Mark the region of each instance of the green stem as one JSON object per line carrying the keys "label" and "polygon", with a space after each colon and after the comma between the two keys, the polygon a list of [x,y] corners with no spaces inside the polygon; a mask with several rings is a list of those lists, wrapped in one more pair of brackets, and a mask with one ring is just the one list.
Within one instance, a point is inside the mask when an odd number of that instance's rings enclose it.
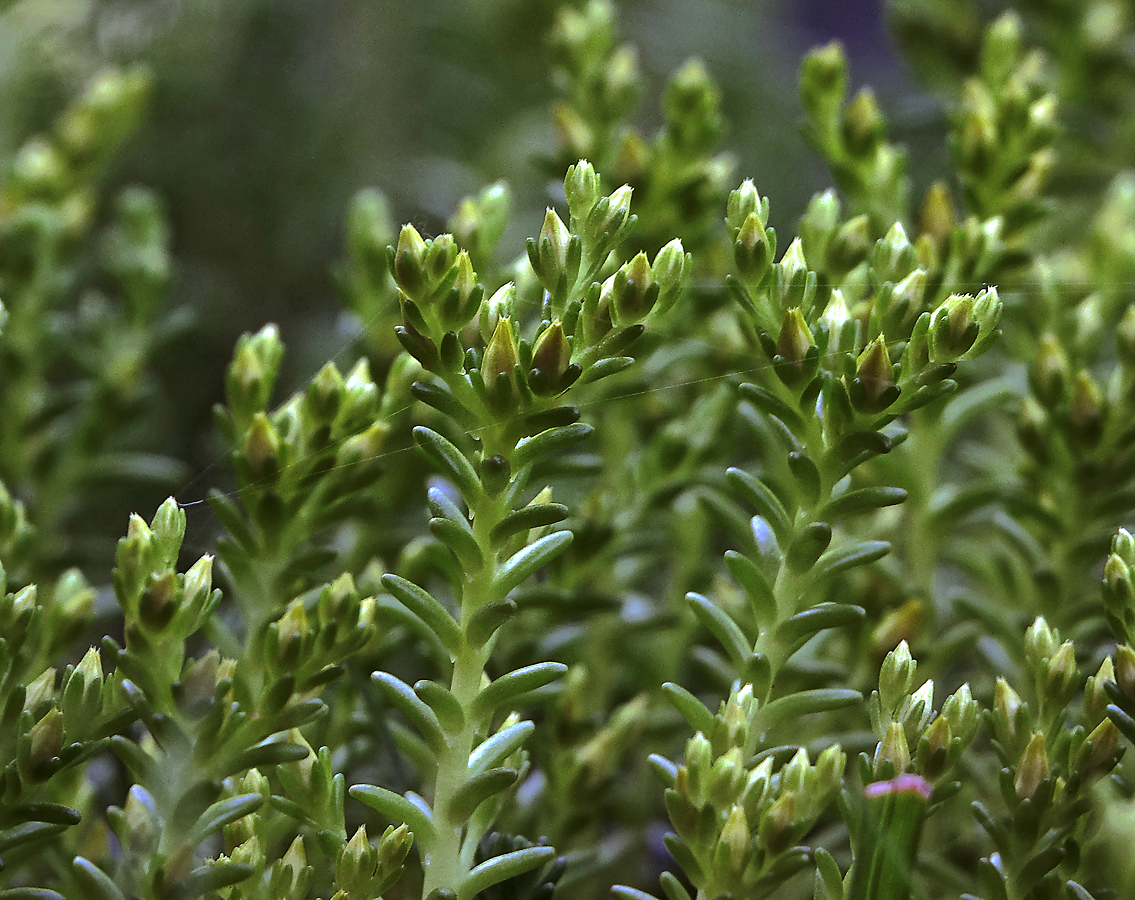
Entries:
{"label": "green stem", "polygon": [[[490,655],[493,641],[478,646],[467,638],[467,630],[472,616],[489,603],[504,599],[494,587],[493,576],[499,561],[491,549],[490,533],[509,511],[499,498],[484,497],[471,504],[473,533],[486,563],[479,572],[466,577],[459,618],[462,640],[454,659],[450,690],[464,714],[462,728],[445,734],[445,748],[439,755],[432,808],[437,829],[436,842],[423,862],[423,898],[429,898],[436,891],[447,891],[461,900],[460,888],[471,865],[460,852],[466,843],[467,818],[451,819],[449,809],[454,797],[468,779],[468,761],[479,734],[479,724],[474,715],[474,702],[481,688],[484,669]],[[498,429],[486,428],[482,436],[484,455],[509,455],[512,445],[502,440]]]}

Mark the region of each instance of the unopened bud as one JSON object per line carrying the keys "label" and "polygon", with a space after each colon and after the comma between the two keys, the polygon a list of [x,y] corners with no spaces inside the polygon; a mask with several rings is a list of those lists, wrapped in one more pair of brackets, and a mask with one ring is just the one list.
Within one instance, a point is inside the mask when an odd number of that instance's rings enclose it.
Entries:
{"label": "unopened bud", "polygon": [[869,88],[863,87],[846,107],[844,123],[844,137],[851,153],[857,156],[869,156],[884,139],[885,123],[874,94]]}
{"label": "unopened bud", "polygon": [[393,268],[393,276],[399,288],[412,300],[416,302],[424,300],[428,286],[428,280],[425,267],[426,244],[415,227],[407,223],[401,230],[394,253]]}
{"label": "unopened bud", "polygon": [[864,411],[875,412],[883,410],[897,399],[900,391],[894,380],[894,371],[883,335],[880,335],[858,356],[855,381],[860,390],[852,391],[852,401]]}
{"label": "unopened bud", "polygon": [[1051,776],[1051,767],[1048,757],[1045,739],[1043,734],[1036,732],[1032,736],[1017,766],[1017,771],[1014,781],[1014,787],[1017,797],[1022,800],[1030,798],[1034,795],[1041,782]]}
{"label": "unopened bud", "polygon": [[878,744],[874,755],[873,766],[875,777],[881,779],[891,778],[905,771],[910,763],[910,753],[904,729],[901,723],[893,722],[888,725],[882,741]]}

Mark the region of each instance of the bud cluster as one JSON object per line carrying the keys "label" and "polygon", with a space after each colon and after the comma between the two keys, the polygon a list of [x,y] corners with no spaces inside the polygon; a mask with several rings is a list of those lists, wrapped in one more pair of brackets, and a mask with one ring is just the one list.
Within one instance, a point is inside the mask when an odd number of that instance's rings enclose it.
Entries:
{"label": "bud cluster", "polygon": [[936,786],[942,785],[976,735],[980,723],[979,706],[972,697],[968,684],[964,684],[945,701],[939,714],[934,712],[934,683],[930,679],[915,690],[914,686],[917,664],[903,640],[885,659],[880,670],[878,690],[873,692],[867,703],[873,731],[879,740],[873,757],[869,762],[865,754],[861,759],[864,781],[886,781],[905,773],[917,774]]}
{"label": "bud cluster", "polygon": [[1052,146],[1057,133],[1056,97],[1044,87],[1043,61],[1038,51],[1026,52],[1021,45],[1021,22],[1014,13],[1006,13],[987,31],[981,50],[979,75],[966,82],[955,118],[953,152],[970,208],[981,218],[1003,217],[1015,232],[1036,219],[1041,211],[1042,192],[1057,159]]}
{"label": "bud cluster", "polygon": [[[382,414],[381,391],[372,379],[366,358],[360,360],[345,377],[332,361],[326,364],[305,388],[274,410],[268,408],[284,351],[277,328],[271,325],[240,338],[226,377],[227,407],[218,407],[215,415],[231,450],[247,515],[255,527],[240,526],[245,516],[230,499],[214,494],[213,504],[237,543],[250,553],[262,542],[273,543],[286,528],[295,532],[300,521],[321,522],[329,515],[324,499],[332,492],[357,490],[373,483],[379,474],[378,459],[390,427]],[[391,369],[391,378],[399,377],[400,367]]]}
{"label": "bud cluster", "polygon": [[120,70],[108,69],[97,75],[79,100],[63,114],[52,135],[29,140],[16,154],[0,206],[0,233],[45,230],[63,236],[76,236],[87,229],[95,211],[91,183],[119,147],[135,130],[142,116],[148,92],[148,78],[140,69]]}
{"label": "bud cluster", "polygon": [[806,849],[796,846],[832,803],[842,783],[846,757],[837,745],[822,751],[814,764],[802,747],[783,765],[776,766],[773,755],[764,755],[755,763],[752,757],[758,704],[749,685],[735,687],[716,715],[710,737],[699,732],[687,742],[684,763],[673,770],[673,780],[666,794],[667,809],[676,834],[666,844],[693,884],[708,897],[745,889],[771,878],[773,883],[790,876],[805,859]]}
{"label": "bud cluster", "polygon": [[904,218],[909,191],[905,153],[886,139],[886,123],[873,92],[865,87],[847,102],[848,73],[847,60],[840,44],[833,42],[808,54],[800,71],[800,94],[806,117],[805,134],[827,161],[842,189],[876,232]]}
{"label": "bud cluster", "polygon": [[262,652],[265,663],[265,689],[270,694],[282,691],[281,679],[287,679],[288,685],[298,692],[308,692],[338,673],[333,667],[365,648],[375,636],[375,599],[370,597],[361,599],[350,574],[345,572],[335,582],[324,587],[320,593],[313,609],[309,610],[302,599],[294,599],[277,620],[269,623],[263,635]]}
{"label": "bud cluster", "polygon": [[[403,322],[396,330],[403,347],[436,379],[414,385],[415,395],[471,431],[485,420],[498,421],[510,413],[538,414],[579,379],[590,382],[625,368],[632,360],[622,354],[643,331],[643,321],[666,312],[679,298],[690,270],[689,257],[677,239],[664,246],[651,262],[644,252],[636,255],[601,282],[598,277],[635,220],[630,211],[632,189],[624,185],[605,197],[601,192],[599,175],[589,161],[581,160],[569,168],[563,185],[569,208],[569,224],[549,207],[539,237],[527,241],[529,265],[543,291],[542,314],[533,341],[523,335],[527,299],[521,296],[526,281],[506,283],[485,300],[465,251],[458,252],[449,234],[425,242],[411,226],[406,226],[390,256],[400,293]],[[447,296],[460,308],[459,316],[446,313]],[[482,345],[473,329],[463,326],[476,319]]]}
{"label": "bud cluster", "polygon": [[[127,535],[118,542],[113,580],[116,597],[126,619],[128,644],[132,639],[157,646],[183,641],[203,625],[220,600],[220,592],[212,588],[212,556],[203,556],[184,575],[177,572],[177,559],[185,532],[186,513],[170,497],[159,507],[150,525],[136,514],[130,517]],[[180,658],[155,659],[156,673],[171,664],[180,670]],[[179,672],[175,671],[169,681],[175,680]]]}

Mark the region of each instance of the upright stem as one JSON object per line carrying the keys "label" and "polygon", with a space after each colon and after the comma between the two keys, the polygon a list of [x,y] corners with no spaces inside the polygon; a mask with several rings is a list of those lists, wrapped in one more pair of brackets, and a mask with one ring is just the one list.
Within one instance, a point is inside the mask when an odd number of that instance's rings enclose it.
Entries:
{"label": "upright stem", "polygon": [[[462,900],[459,889],[470,865],[461,853],[466,841],[467,817],[451,818],[448,812],[454,797],[468,779],[468,760],[480,735],[478,725],[473,713],[474,702],[481,688],[484,669],[492,650],[492,640],[479,645],[468,639],[468,628],[473,615],[490,603],[504,599],[494,587],[494,576],[499,560],[491,548],[490,534],[508,512],[507,506],[497,497],[486,497],[472,504],[472,524],[474,536],[486,562],[481,570],[465,579],[458,624],[462,634],[460,646],[454,657],[450,691],[464,713],[461,729],[446,732],[445,747],[439,755],[432,808],[437,829],[436,843],[423,863],[424,878],[422,896],[428,898],[436,891],[445,891]],[[507,456],[512,449],[506,445],[494,447],[496,435],[486,433],[483,437],[485,455],[499,454]]]}

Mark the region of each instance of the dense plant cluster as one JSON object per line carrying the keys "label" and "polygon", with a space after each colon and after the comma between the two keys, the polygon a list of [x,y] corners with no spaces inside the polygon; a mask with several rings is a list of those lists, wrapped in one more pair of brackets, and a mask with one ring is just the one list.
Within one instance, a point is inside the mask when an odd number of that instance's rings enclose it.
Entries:
{"label": "dense plant cluster", "polygon": [[[233,484],[200,500],[201,475],[152,449],[165,410],[151,363],[185,332],[191,314],[167,308],[175,261],[162,202],[142,187],[103,197],[106,167],[144,121],[148,75],[107,69],[46,133],[26,141],[0,188],[0,899],[475,900],[618,896],[624,900],[899,899],[1098,900],[1135,894],[1129,846],[1135,815],[1135,606],[1135,178],[1128,170],[1135,123],[1135,15],[1118,0],[1031,1],[996,16],[970,0],[892,0],[893,25],[943,99],[950,168],[922,187],[869,87],[849,96],[848,62],[837,43],[810,52],[799,73],[804,132],[833,177],[788,238],[770,225],[770,202],[725,152],[722,96],[701,62],[682,65],[665,86],[657,134],[634,125],[643,79],[609,2],[564,3],[548,38],[557,174],[541,229],[521,248],[501,249],[512,198],[503,180],[462,202],[440,235],[395,225],[380,191],[362,191],[351,204],[337,282],[355,326],[350,365],[328,362],[292,397],[279,396],[284,343],[274,324],[239,339],[214,416]],[[175,493],[150,516],[130,515],[109,576],[93,567],[106,495],[143,481]],[[190,522],[215,531],[206,548],[186,539]]]}

